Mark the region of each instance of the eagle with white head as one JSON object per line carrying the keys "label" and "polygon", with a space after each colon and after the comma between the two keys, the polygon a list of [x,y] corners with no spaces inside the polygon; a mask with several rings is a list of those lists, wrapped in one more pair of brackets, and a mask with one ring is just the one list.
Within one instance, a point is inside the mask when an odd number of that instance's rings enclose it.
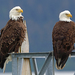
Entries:
{"label": "eagle with white head", "polygon": [[16,20],[20,18],[21,16],[22,18],[24,17],[20,14],[23,13],[23,9],[22,11],[21,7],[17,6],[15,7],[14,8],[10,10],[9,14],[9,18],[13,20]]}
{"label": "eagle with white head", "polygon": [[2,29],[1,28],[0,41],[0,68],[3,68],[4,66],[4,70],[5,72],[5,67],[8,62],[12,60],[11,56],[7,53],[19,52],[18,51],[22,48],[20,48],[22,44],[24,41],[26,32],[26,28],[24,24],[23,23],[23,17],[21,13],[23,13],[23,9],[22,11],[21,7],[17,6],[13,8],[12,8],[9,13],[9,17],[10,19],[7,23],[5,27]]}
{"label": "eagle with white head", "polygon": [[75,41],[75,24],[72,20],[71,22],[70,16],[72,19],[72,17],[71,13],[67,10],[64,11],[59,14],[59,18],[60,22],[59,20],[55,25],[53,29],[52,36],[53,46],[54,54],[56,62],[56,68],[59,69],[59,70],[64,68],[65,66],[65,64],[69,56],[70,53],[71,55],[71,51],[72,52]]}

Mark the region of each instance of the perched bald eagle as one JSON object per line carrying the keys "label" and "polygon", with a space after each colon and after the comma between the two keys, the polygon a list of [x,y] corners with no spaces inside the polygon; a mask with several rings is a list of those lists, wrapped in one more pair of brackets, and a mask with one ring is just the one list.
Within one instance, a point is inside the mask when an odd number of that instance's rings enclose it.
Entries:
{"label": "perched bald eagle", "polygon": [[75,24],[72,20],[71,22],[70,16],[72,19],[72,17],[71,13],[67,10],[64,11],[59,14],[59,18],[60,22],[59,20],[55,25],[53,29],[52,36],[53,46],[54,54],[56,61],[56,68],[59,69],[63,69],[65,66],[65,64],[69,56],[70,53],[71,55],[71,51],[72,52],[75,40]]}
{"label": "perched bald eagle", "polygon": [[9,54],[7,53],[18,52],[19,49],[22,49],[20,47],[22,44],[25,38],[26,28],[24,24],[23,23],[23,16],[20,14],[23,13],[23,9],[22,11],[21,7],[17,6],[13,8],[12,8],[9,13],[9,17],[10,19],[7,23],[5,27],[2,29],[1,28],[0,41],[0,68],[3,68],[5,63],[9,63],[7,62],[11,61],[11,58]]}

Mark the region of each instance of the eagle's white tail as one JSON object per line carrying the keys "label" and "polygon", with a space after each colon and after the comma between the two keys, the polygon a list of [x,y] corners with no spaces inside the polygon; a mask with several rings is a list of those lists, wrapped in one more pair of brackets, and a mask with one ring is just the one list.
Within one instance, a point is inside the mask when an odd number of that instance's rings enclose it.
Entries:
{"label": "eagle's white tail", "polygon": [[3,73],[5,73],[6,65],[6,63],[7,65],[9,61],[12,61],[12,58],[10,54],[6,59],[5,63],[4,64]]}
{"label": "eagle's white tail", "polygon": [[4,64],[3,73],[5,73],[6,65],[6,61]]}

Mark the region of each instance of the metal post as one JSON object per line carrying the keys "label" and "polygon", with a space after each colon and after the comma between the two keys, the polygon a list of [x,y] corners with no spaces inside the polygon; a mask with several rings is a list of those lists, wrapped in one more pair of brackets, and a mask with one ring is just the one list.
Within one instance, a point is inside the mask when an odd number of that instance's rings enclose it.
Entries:
{"label": "metal post", "polygon": [[54,52],[52,52],[52,56],[53,66],[53,74],[51,75],[55,75],[54,68]]}
{"label": "metal post", "polygon": [[17,58],[17,63],[18,75],[21,75],[22,69],[22,60],[23,62],[22,58]]}
{"label": "metal post", "polygon": [[[18,71],[17,64],[17,59],[18,58],[14,57],[12,59],[12,75],[18,75]],[[12,56],[13,56],[13,55],[12,54]]]}

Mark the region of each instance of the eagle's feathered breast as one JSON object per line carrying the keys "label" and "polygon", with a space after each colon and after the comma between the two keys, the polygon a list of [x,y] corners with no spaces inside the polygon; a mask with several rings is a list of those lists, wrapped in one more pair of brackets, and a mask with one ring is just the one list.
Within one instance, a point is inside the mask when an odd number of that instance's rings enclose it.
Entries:
{"label": "eagle's feathered breast", "polygon": [[[74,33],[75,35],[75,25],[73,21],[70,22],[60,21],[56,23],[53,29],[52,36],[53,41],[53,45],[54,53],[57,64],[57,66],[60,66],[61,65],[61,69],[62,68],[67,60],[67,59],[69,55],[73,49],[74,42],[75,38],[74,40],[75,36]],[[59,59],[60,59],[61,57],[61,61],[59,65],[58,60]],[[63,62],[62,66],[61,64]],[[65,58],[66,58],[66,59],[65,60]]]}
{"label": "eagle's feathered breast", "polygon": [[3,68],[3,66],[7,56],[8,56],[8,53],[14,52],[18,52],[19,47],[22,45],[22,41],[23,42],[25,37],[25,33],[26,29],[24,28],[26,28],[24,24],[23,25],[23,21],[22,18],[17,19],[19,20],[14,20],[10,19],[7,23],[5,27],[1,30],[0,44],[0,57],[1,55],[0,60],[0,67]]}

